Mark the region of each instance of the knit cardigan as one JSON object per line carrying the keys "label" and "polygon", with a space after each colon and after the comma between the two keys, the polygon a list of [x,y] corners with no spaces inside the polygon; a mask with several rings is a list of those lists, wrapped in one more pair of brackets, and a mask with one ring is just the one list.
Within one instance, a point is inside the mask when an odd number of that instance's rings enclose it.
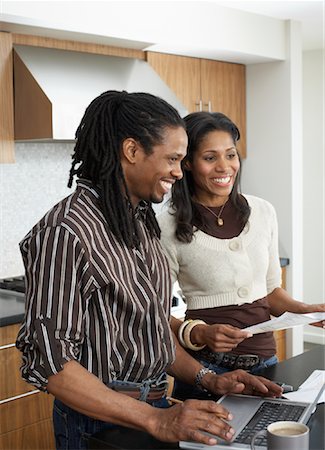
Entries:
{"label": "knit cardigan", "polygon": [[229,239],[221,239],[213,237],[199,230],[195,231],[192,243],[184,243],[177,240],[175,234],[176,222],[171,210],[166,211],[158,216],[158,221],[161,228],[161,242],[169,261],[173,282],[178,281],[183,296],[189,310],[250,303],[265,296],[281,285],[281,270],[278,249],[278,228],[276,214],[273,206],[268,202],[255,196],[244,195],[251,209],[251,213],[247,223],[239,236]]}

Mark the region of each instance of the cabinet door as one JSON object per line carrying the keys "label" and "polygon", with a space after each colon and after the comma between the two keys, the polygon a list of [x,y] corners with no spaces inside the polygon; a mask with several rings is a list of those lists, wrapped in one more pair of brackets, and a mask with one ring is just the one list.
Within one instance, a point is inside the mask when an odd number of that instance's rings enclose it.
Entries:
{"label": "cabinet door", "polygon": [[201,59],[201,89],[203,105],[203,109],[215,112],[221,112],[230,117],[239,128],[241,135],[238,145],[238,149],[242,157],[246,158],[246,73],[244,65]]}
{"label": "cabinet door", "polygon": [[147,52],[147,61],[177,96],[189,112],[193,112],[199,110],[201,97],[200,88],[200,59],[196,58],[151,52]]}

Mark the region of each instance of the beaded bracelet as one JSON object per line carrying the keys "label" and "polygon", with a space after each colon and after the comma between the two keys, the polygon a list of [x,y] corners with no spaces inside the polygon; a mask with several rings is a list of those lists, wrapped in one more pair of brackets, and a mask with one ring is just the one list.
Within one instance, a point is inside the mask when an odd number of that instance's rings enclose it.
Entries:
{"label": "beaded bracelet", "polygon": [[198,319],[194,319],[196,320],[192,320],[188,323],[186,325],[184,329],[183,335],[182,337],[185,344],[185,347],[191,350],[196,351],[202,350],[207,345],[205,344],[201,345],[193,344],[190,339],[190,334],[193,328],[197,325],[202,324],[206,325],[205,321]]}

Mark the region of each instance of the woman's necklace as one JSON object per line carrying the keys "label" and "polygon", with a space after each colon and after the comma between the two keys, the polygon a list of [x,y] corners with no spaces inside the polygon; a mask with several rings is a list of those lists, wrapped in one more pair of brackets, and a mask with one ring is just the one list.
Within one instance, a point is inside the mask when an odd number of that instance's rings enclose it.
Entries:
{"label": "woman's necklace", "polygon": [[201,205],[206,209],[213,215],[215,216],[217,220],[216,221],[217,226],[222,227],[224,225],[224,221],[221,217],[223,211],[226,204],[228,200],[227,198],[227,201],[222,205],[220,210],[218,214],[214,213],[210,208],[202,204]]}

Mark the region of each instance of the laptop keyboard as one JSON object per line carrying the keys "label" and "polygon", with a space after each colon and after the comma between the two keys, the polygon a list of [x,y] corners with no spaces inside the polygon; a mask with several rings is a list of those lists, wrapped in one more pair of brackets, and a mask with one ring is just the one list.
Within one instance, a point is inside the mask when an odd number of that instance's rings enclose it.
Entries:
{"label": "laptop keyboard", "polygon": [[[239,434],[233,442],[250,445],[253,435],[260,430],[266,429],[269,424],[278,421],[299,421],[299,419],[305,410],[305,407],[298,405],[293,405],[274,402],[264,402],[249,422]],[[262,446],[266,446],[266,437],[256,438],[255,445]]]}

